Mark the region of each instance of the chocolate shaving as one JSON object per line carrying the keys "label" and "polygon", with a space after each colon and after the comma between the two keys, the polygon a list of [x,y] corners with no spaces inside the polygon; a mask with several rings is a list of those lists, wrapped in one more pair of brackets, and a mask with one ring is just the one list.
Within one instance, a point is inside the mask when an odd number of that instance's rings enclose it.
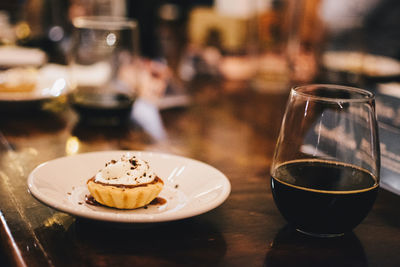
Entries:
{"label": "chocolate shaving", "polygon": [[137,160],[130,159],[129,161],[133,166],[137,166],[138,165]]}

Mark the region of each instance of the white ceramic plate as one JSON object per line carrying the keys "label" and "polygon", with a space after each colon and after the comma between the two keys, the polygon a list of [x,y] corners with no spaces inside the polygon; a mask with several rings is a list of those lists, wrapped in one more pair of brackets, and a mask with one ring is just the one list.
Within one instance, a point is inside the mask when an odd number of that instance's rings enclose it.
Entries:
{"label": "white ceramic plate", "polygon": [[[127,223],[146,223],[176,220],[199,215],[215,208],[224,202],[229,195],[231,187],[229,181],[225,175],[213,167],[199,161],[179,156],[152,152],[134,151],[106,151],[88,153],[65,157],[46,162],[40,165],[32,171],[28,178],[28,186],[32,195],[45,204],[55,209],[81,217],[98,220]],[[133,210],[121,210],[99,206],[90,205],[85,202],[85,197],[89,192],[85,182],[104,166],[104,164],[112,159],[118,159],[127,152],[148,161],[150,165],[158,176],[164,180],[164,187],[159,196],[168,201],[162,205],[150,205],[146,208],[141,208]]]}

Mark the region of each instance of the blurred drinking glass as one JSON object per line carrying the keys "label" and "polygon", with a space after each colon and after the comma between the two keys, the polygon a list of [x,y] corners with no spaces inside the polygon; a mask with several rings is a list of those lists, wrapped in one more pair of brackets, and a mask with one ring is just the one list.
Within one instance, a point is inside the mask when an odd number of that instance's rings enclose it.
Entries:
{"label": "blurred drinking glass", "polygon": [[76,111],[81,115],[81,119],[90,119],[91,122],[100,123],[119,123],[128,118],[136,94],[137,78],[138,44],[138,27],[135,21],[122,17],[108,17],[98,16],[96,17],[78,17],[73,20],[74,30],[73,43],[70,58],[70,63],[72,90],[70,97],[71,102]]}
{"label": "blurred drinking glass", "polygon": [[279,210],[289,223],[301,232],[317,236],[338,236],[350,231],[364,219],[372,207],[378,191],[380,164],[380,155],[375,108],[374,95],[368,91],[356,88],[333,85],[310,85],[292,88],[276,147],[271,170],[271,186],[274,199]]}

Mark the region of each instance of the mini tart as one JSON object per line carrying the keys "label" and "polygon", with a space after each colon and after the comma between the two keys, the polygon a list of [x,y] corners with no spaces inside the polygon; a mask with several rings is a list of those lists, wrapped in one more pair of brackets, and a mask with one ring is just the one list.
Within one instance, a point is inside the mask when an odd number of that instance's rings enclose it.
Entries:
{"label": "mini tart", "polygon": [[12,68],[4,71],[0,71],[0,92],[5,92],[9,93],[16,92],[30,92],[35,91],[38,78],[38,71],[33,68],[29,67],[27,68]]}
{"label": "mini tart", "polygon": [[89,191],[96,201],[103,205],[120,209],[133,209],[137,208],[142,207],[148,204],[158,196],[162,189],[164,184],[160,177],[156,177],[152,182],[144,184],[134,185],[113,185],[96,182],[94,177],[93,177],[87,181],[87,184]]}
{"label": "mini tart", "polygon": [[0,92],[8,92],[6,93],[15,92],[29,92],[33,91],[36,87],[36,84],[32,83],[23,83],[15,85],[4,84],[0,83]]}

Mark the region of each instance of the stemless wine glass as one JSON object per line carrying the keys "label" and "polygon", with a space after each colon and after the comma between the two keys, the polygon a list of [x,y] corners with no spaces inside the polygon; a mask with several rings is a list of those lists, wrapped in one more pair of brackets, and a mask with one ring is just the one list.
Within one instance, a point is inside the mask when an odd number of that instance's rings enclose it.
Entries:
{"label": "stemless wine glass", "polygon": [[138,41],[138,27],[136,21],[122,17],[93,16],[89,17],[78,17],[73,20],[74,30],[72,43],[72,48],[69,56],[72,90],[70,97],[72,105],[83,118],[90,118],[92,122],[108,123],[125,117],[129,115],[135,95],[137,83]]}
{"label": "stemless wine glass", "polygon": [[299,231],[311,235],[328,237],[341,235],[352,230],[364,219],[372,207],[377,195],[379,183],[380,161],[380,153],[375,110],[375,101],[373,93],[365,90],[346,86],[317,84],[296,87],[291,90],[275,151],[271,171],[271,188],[276,205],[286,220]]}

